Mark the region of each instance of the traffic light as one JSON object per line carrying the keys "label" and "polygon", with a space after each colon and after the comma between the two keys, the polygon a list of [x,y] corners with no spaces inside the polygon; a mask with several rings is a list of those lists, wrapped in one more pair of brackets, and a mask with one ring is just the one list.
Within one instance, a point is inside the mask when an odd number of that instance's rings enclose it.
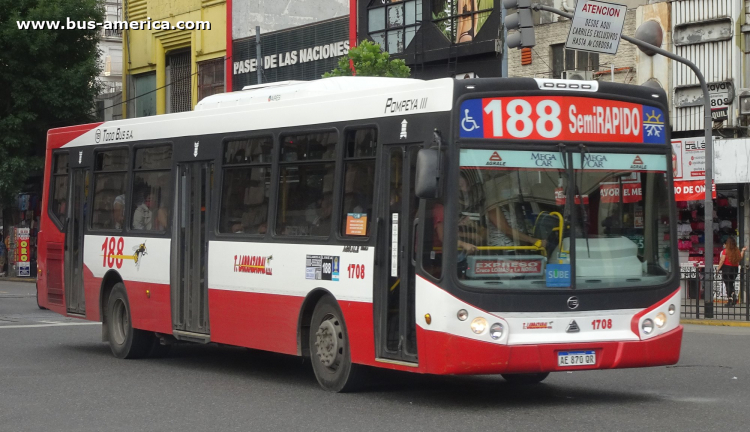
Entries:
{"label": "traffic light", "polygon": [[514,33],[508,34],[506,40],[506,45],[510,48],[530,48],[535,46],[535,40],[534,27],[531,6],[533,0],[503,0],[503,5],[506,10],[516,9],[515,13],[507,15],[505,19],[505,25],[508,30],[518,30]]}

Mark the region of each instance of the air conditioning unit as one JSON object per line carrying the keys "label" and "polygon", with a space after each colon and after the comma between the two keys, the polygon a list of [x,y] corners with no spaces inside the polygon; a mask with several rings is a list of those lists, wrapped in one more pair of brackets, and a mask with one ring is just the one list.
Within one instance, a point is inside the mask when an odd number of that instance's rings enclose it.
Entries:
{"label": "air conditioning unit", "polygon": [[593,71],[584,71],[572,70],[562,71],[562,79],[573,80],[593,80]]}

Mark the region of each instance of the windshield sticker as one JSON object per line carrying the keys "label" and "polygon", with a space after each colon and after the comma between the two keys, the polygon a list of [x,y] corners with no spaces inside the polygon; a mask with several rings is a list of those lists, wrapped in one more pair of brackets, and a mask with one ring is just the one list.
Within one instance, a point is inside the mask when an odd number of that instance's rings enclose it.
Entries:
{"label": "windshield sticker", "polygon": [[562,157],[560,153],[552,152],[510,151],[502,151],[466,149],[462,149],[460,155],[461,167],[484,168],[523,168],[546,169],[563,169]]}
{"label": "windshield sticker", "polygon": [[665,116],[661,110],[651,106],[611,100],[581,97],[539,96],[517,97],[504,97],[465,100],[461,105],[459,116],[460,138],[516,139],[597,142],[620,142],[654,144],[666,144],[666,131]]}
{"label": "windshield sticker", "polygon": [[[564,166],[561,152],[515,151],[494,150],[462,149],[460,153],[460,164],[462,168],[491,169],[516,168],[563,170]],[[666,155],[642,154],[583,153],[583,165],[585,170],[632,171],[651,171],[666,172]],[[573,166],[576,170],[581,168],[581,156],[576,152],[573,156]]]}
{"label": "windshield sticker", "polygon": [[548,264],[546,268],[546,287],[570,287],[571,283],[571,264]]}
{"label": "windshield sticker", "polygon": [[[585,153],[583,162],[584,170],[612,170],[635,171],[652,171],[665,172],[667,159],[665,155],[641,154],[619,154]],[[575,169],[581,169],[581,158],[577,155],[573,155],[573,165]]]}

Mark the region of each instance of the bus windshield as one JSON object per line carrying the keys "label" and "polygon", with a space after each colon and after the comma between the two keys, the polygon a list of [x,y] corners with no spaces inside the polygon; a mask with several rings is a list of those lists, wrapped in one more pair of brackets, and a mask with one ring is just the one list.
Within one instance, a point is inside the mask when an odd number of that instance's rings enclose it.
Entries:
{"label": "bus windshield", "polygon": [[[655,285],[666,282],[670,273],[668,185],[666,174],[666,155],[579,152],[575,146],[576,152],[511,151],[468,149],[461,150],[461,167],[458,182],[458,217],[455,223],[458,244],[457,273],[462,282],[472,287],[507,289],[579,289],[612,288]],[[574,200],[566,198],[572,193],[576,196]]]}

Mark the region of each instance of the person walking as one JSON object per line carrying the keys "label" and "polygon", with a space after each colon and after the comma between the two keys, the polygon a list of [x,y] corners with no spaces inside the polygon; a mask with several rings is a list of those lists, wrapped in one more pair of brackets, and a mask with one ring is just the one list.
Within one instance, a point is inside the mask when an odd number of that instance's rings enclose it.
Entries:
{"label": "person walking", "polygon": [[723,282],[724,282],[728,299],[727,306],[733,306],[737,304],[737,296],[734,285],[738,274],[740,262],[744,259],[744,254],[748,247],[744,247],[740,251],[733,236],[729,236],[724,245],[724,249],[721,253],[720,260],[717,271],[721,273]]}

